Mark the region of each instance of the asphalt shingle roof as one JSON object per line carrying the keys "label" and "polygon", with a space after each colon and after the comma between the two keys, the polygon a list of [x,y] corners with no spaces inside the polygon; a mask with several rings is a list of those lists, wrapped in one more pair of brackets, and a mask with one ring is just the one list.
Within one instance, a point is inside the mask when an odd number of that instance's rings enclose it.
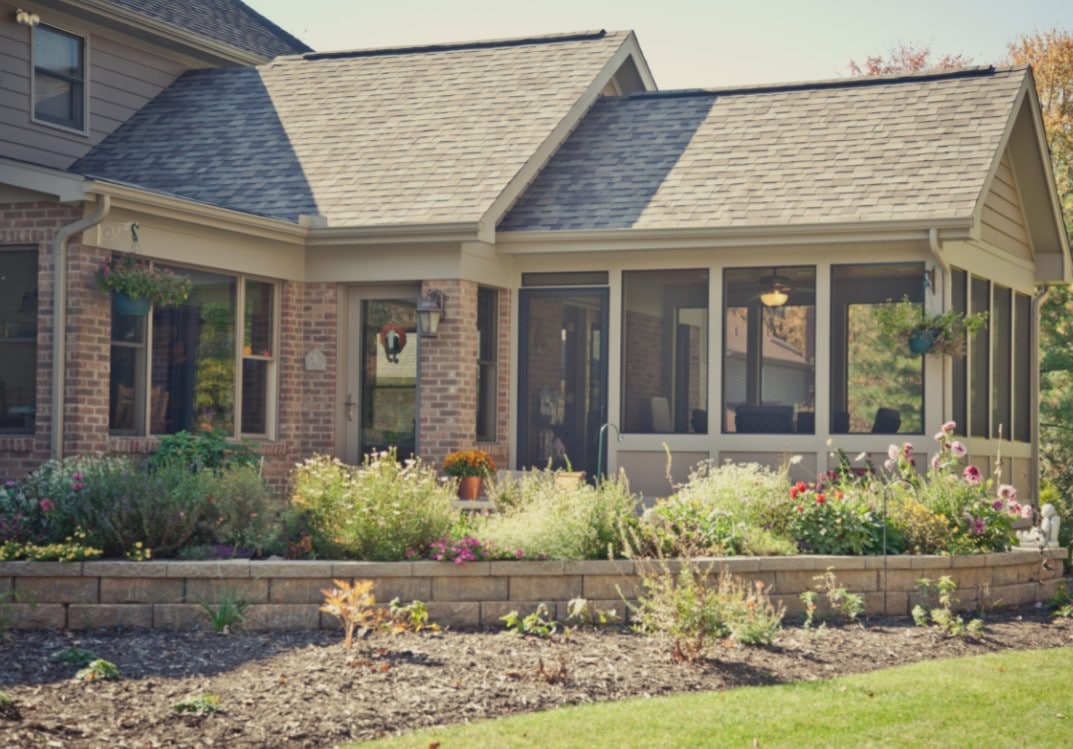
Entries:
{"label": "asphalt shingle roof", "polygon": [[282,55],[300,54],[312,50],[307,45],[246,5],[239,0],[106,0],[112,4],[154,19],[269,59]]}
{"label": "asphalt shingle roof", "polygon": [[498,230],[591,230],[632,228],[715,228],[965,217],[971,215],[1001,141],[1017,93],[1027,73],[1025,69],[976,69],[953,74],[896,79],[861,79],[765,89],[650,93],[601,99],[499,225]]}
{"label": "asphalt shingle roof", "polygon": [[590,85],[629,36],[625,33],[600,33],[420,49],[284,57],[256,68],[195,71],[185,74],[70,169],[88,176],[119,181],[236,210],[294,221],[302,213],[322,214],[331,226],[358,227],[479,220]]}

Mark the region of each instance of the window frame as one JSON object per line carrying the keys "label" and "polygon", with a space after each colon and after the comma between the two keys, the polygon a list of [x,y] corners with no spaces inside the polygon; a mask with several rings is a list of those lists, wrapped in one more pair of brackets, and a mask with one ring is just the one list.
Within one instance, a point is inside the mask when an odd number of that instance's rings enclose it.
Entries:
{"label": "window frame", "polygon": [[[200,270],[233,279],[235,284],[234,337],[233,409],[232,426],[228,438],[274,441],[278,434],[278,411],[280,380],[280,350],[281,338],[282,282],[269,278],[211,268],[196,268],[150,259],[152,265],[162,265],[180,272],[185,269]],[[159,437],[174,433],[166,431],[154,432],[152,428],[152,393],[153,323],[154,309],[151,309],[141,330],[142,341],[116,341],[110,332],[109,351],[119,348],[136,349],[142,359],[136,361],[134,405],[135,425],[134,429],[114,429],[110,419],[116,405],[111,401],[113,379],[109,374],[109,437]],[[246,354],[244,329],[247,286],[250,281],[268,284],[273,289],[271,307],[271,355]],[[265,432],[247,432],[243,430],[242,416],[243,398],[243,363],[247,361],[267,362],[268,369],[265,399]]]}
{"label": "window frame", "polygon": [[[30,114],[32,122],[79,135],[89,136],[89,36],[48,24],[39,24],[32,29],[30,59]],[[64,82],[72,86],[80,86],[80,119],[71,121],[59,121],[38,114],[37,97],[39,76]],[[80,78],[68,75],[38,66],[35,58],[38,45],[38,34],[42,31],[75,39],[80,43]]]}
{"label": "window frame", "polygon": [[[477,292],[477,327],[478,335],[477,358],[477,394],[475,434],[477,442],[496,442],[498,433],[499,375],[499,328],[500,290],[492,287],[479,286]],[[484,323],[488,324],[488,330],[481,329]]]}

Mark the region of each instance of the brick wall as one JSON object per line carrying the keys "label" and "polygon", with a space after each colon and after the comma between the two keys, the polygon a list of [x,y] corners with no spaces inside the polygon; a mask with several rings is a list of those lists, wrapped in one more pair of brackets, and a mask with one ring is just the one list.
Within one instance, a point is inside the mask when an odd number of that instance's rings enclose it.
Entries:
{"label": "brick wall", "polygon": [[476,447],[477,369],[477,283],[469,281],[445,280],[423,283],[422,294],[436,287],[445,293],[445,311],[436,337],[426,337],[420,343],[420,379],[418,411],[418,444],[421,458],[431,465],[438,465],[451,450]]}

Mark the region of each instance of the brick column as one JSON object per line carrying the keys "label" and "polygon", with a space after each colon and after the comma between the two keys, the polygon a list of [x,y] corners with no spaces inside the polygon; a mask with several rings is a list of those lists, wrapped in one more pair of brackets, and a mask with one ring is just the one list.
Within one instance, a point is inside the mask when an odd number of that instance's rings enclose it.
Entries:
{"label": "brick column", "polygon": [[423,281],[422,294],[436,287],[446,294],[444,318],[440,323],[438,336],[421,338],[420,351],[420,380],[418,394],[419,453],[421,458],[430,465],[438,467],[449,451],[476,447],[477,365],[477,284],[471,281],[459,280]]}

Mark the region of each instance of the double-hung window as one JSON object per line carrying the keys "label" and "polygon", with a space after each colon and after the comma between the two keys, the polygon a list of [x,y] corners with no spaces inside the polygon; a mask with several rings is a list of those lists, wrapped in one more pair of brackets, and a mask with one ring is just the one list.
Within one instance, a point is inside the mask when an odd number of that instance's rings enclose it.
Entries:
{"label": "double-hung window", "polygon": [[39,25],[33,31],[33,119],[83,132],[86,130],[85,113],[86,81],[86,69],[85,40],[81,37],[49,26]]}
{"label": "double-hung window", "polygon": [[113,305],[110,394],[110,432],[119,435],[165,434],[208,429],[220,430],[230,436],[271,437],[275,428],[275,398],[278,363],[278,287],[274,282],[206,271],[172,268],[193,280],[191,296],[179,306],[154,308],[149,317],[122,316]]}

